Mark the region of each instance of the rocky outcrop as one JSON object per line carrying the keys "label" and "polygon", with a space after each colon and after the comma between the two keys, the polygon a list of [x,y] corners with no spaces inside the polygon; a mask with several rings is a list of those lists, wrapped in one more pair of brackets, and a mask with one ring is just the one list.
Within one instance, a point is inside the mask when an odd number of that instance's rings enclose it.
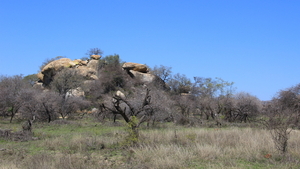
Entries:
{"label": "rocky outcrop", "polygon": [[131,70],[143,73],[145,73],[149,72],[149,70],[147,66],[143,64],[134,63],[130,62],[127,62],[123,64],[122,68],[128,71]]}
{"label": "rocky outcrop", "polygon": [[38,77],[43,83],[47,85],[48,84],[51,82],[53,77],[57,72],[58,71],[64,68],[69,67],[71,66],[70,61],[71,63],[71,59],[66,58],[62,58],[58,60],[56,60],[51,62],[45,66],[44,67],[41,72],[37,75]]}
{"label": "rocky outcrop", "polygon": [[[58,72],[64,68],[67,68],[76,70],[84,77],[86,81],[91,81],[96,80],[98,79],[97,72],[98,74],[99,59],[102,57],[99,55],[92,55],[90,57],[94,59],[84,61],[79,59],[73,60],[66,58],[62,58],[51,62],[46,65],[38,75],[38,79],[39,77],[41,83],[38,83],[34,86],[37,88],[42,88],[43,86],[47,86],[52,82],[53,78]],[[149,84],[154,82],[165,88],[166,85],[163,80],[162,80],[158,77],[154,75],[149,73],[149,69],[146,65],[137,63],[129,62],[125,63],[124,63],[122,67],[132,78],[136,78],[140,80],[141,82],[145,84]]]}
{"label": "rocky outcrop", "polygon": [[37,75],[41,82],[46,86],[50,84],[57,72],[64,68],[72,68],[78,70],[80,74],[86,78],[87,79],[94,80],[98,79],[97,75],[98,61],[101,57],[100,55],[93,55],[90,57],[94,59],[89,60],[85,60],[77,59],[72,61],[71,59],[67,58],[62,58],[51,62],[46,65],[38,75]]}

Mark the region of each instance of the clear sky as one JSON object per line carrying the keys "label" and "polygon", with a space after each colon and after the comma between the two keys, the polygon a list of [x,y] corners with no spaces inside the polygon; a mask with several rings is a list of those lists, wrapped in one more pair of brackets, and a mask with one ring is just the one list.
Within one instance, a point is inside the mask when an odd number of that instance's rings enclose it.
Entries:
{"label": "clear sky", "polygon": [[173,73],[181,73],[192,79],[194,76],[215,78],[215,76],[234,83],[238,91],[244,91],[256,96],[262,100],[269,100],[280,90],[300,83],[300,0],[295,0],[0,0],[0,75],[30,74],[37,73],[40,65],[45,59],[59,56],[63,56],[73,59],[84,57],[88,49],[97,47],[104,51],[104,55],[119,54],[123,61],[147,64],[151,67],[158,65],[172,67]]}

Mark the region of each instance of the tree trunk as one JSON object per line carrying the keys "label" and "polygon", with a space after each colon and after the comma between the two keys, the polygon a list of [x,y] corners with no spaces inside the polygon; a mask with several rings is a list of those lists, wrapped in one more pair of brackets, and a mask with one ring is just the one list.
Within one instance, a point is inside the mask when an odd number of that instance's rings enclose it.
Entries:
{"label": "tree trunk", "polygon": [[16,113],[15,114],[15,109],[13,107],[11,110],[11,114],[10,123],[12,123],[12,121]]}

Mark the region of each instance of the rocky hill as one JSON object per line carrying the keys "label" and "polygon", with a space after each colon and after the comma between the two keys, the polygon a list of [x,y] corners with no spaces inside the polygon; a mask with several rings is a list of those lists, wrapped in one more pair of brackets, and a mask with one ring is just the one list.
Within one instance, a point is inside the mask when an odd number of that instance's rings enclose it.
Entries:
{"label": "rocky hill", "polygon": [[[101,60],[101,56],[99,55],[91,55],[89,60],[84,60],[78,59],[72,60],[68,58],[61,58],[57,60],[55,60],[45,65],[42,69],[37,75],[39,80],[35,85],[38,86],[47,86],[52,82],[55,75],[63,69],[65,68],[77,70],[79,74],[83,76],[86,80],[97,80],[99,75],[99,61]],[[156,80],[162,81],[160,78],[154,75],[149,72],[149,68],[146,65],[137,63],[129,62],[127,62],[122,65],[123,70],[127,72],[132,78],[137,78],[142,82],[146,84],[148,84]]]}

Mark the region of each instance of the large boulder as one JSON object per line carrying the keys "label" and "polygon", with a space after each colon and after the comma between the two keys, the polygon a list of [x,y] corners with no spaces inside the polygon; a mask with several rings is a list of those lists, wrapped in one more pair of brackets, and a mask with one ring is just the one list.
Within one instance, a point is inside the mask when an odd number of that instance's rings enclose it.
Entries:
{"label": "large boulder", "polygon": [[68,98],[71,97],[84,97],[85,95],[84,91],[80,88],[82,87],[79,87],[75,89],[71,89],[66,93],[66,97]]}
{"label": "large boulder", "polygon": [[35,89],[45,90],[44,89],[43,83],[39,82],[35,82],[35,84],[33,86],[34,90]]}
{"label": "large boulder", "polygon": [[130,71],[127,73],[129,73],[131,77],[139,79],[142,83],[147,84],[154,84],[158,87],[164,90],[168,90],[170,89],[164,81],[159,77],[155,75],[148,73],[143,73],[136,71],[132,70],[128,70]]}
{"label": "large boulder", "polygon": [[95,69],[85,66],[80,66],[75,70],[78,70],[80,75],[84,76],[86,79],[95,80],[96,80],[98,79],[97,75],[97,71]]}
{"label": "large boulder", "polygon": [[115,95],[125,100],[126,98],[125,94],[122,92],[118,90]]}
{"label": "large boulder", "polygon": [[61,58],[61,59],[53,61],[47,64],[42,70],[42,72],[43,72],[49,69],[60,70],[62,68],[70,67],[71,66],[70,63],[72,60],[68,58]]}
{"label": "large boulder", "polygon": [[123,64],[122,68],[129,71],[130,70],[136,71],[138,72],[145,73],[149,72],[149,70],[147,66],[143,64],[128,62],[127,62]]}
{"label": "large boulder", "polygon": [[91,59],[98,60],[103,56],[100,55],[91,55],[91,57],[90,55]]}
{"label": "large boulder", "polygon": [[134,77],[139,79],[141,82],[145,83],[149,83],[154,82],[154,81],[156,78],[156,76],[148,73],[142,73],[137,71],[131,70],[128,71],[134,76]]}
{"label": "large boulder", "polygon": [[44,67],[40,73],[38,73],[38,77],[44,84],[48,85],[52,80],[53,76],[60,70],[64,68],[68,68],[71,67],[71,63],[70,65],[71,59],[67,58],[61,58],[61,59],[53,61],[49,63]]}
{"label": "large boulder", "polygon": [[97,75],[98,65],[99,61],[97,60],[84,61],[80,59],[73,60],[66,58],[61,58],[61,59],[53,61],[47,64],[42,70],[42,71],[37,74],[37,75],[40,80],[45,86],[49,85],[53,78],[56,74],[58,72],[64,68],[68,68],[78,70],[79,73],[87,79],[91,80],[95,80],[98,79]]}

